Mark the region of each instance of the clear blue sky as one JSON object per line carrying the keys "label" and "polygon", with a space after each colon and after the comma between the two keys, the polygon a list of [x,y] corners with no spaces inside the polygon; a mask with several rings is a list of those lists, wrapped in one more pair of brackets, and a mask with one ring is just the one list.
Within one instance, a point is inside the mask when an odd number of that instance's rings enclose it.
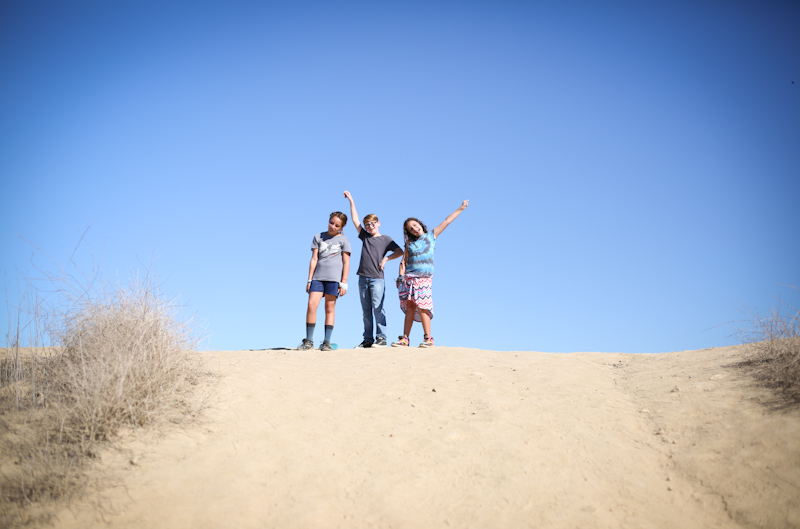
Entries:
{"label": "clear blue sky", "polygon": [[[800,6],[788,2],[71,2],[8,0],[0,5],[0,166],[0,253],[8,301],[14,304],[18,282],[52,267],[27,241],[63,263],[89,227],[76,261],[86,271],[94,257],[107,280],[126,279],[131,269],[154,266],[168,298],[179,296],[187,312],[205,324],[207,350],[295,346],[303,338],[308,264],[313,234],[326,230],[329,212],[348,209],[342,191],[352,191],[361,215],[377,213],[384,233],[402,241],[401,222],[412,215],[435,227],[467,197],[471,205],[442,235],[436,246],[433,334],[438,344],[499,350],[660,352],[730,345],[743,307],[767,311],[779,297],[800,307],[799,291],[780,286],[800,284]],[[350,348],[361,341],[361,309],[354,290],[339,301],[333,341]],[[390,263],[387,303],[390,340],[403,330],[394,282],[398,261]],[[351,223],[345,228],[357,263],[361,247]],[[4,335],[9,319],[4,305],[0,318]],[[411,343],[422,339],[417,323]]]}

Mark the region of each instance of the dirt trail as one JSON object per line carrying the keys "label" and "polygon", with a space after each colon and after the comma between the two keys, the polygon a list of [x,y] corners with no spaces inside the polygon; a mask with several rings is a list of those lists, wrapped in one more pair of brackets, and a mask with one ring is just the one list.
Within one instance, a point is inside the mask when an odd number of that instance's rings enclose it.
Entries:
{"label": "dirt trail", "polygon": [[654,355],[575,353],[500,352],[438,347],[431,350],[366,349],[333,352],[249,351],[203,353],[209,369],[218,375],[203,422],[153,440],[128,440],[124,451],[104,455],[104,465],[121,478],[124,485],[107,489],[59,514],[57,527],[168,528],[469,528],[525,527],[676,528],[800,527],[800,412],[770,412],[757,400],[764,395],[728,366],[739,358],[735,347]]}

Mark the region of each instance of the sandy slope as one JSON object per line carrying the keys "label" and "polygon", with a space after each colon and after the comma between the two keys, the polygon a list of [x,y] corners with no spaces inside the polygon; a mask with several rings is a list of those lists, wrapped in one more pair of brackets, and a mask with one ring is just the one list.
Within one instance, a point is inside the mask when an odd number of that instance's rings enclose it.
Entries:
{"label": "sandy slope", "polygon": [[800,411],[770,411],[759,402],[763,395],[729,365],[738,359],[735,347],[652,355],[501,352],[439,347],[431,350],[339,350],[331,353],[282,351],[204,353],[209,369],[219,375],[203,423],[172,430],[158,440],[129,439],[125,452],[106,454],[104,464],[122,477],[123,483],[59,514],[58,527],[238,528],[469,527],[604,527],[657,528],[800,527]]}

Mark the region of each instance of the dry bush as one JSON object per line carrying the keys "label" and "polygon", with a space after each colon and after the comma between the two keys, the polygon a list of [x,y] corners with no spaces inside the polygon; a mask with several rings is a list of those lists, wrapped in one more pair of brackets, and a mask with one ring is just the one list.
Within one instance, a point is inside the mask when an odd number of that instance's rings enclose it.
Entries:
{"label": "dry bush", "polygon": [[740,333],[743,343],[747,344],[747,359],[742,365],[750,370],[759,382],[768,387],[777,390],[788,404],[800,404],[800,311],[779,300],[777,307],[765,315],[749,310],[749,328]]}
{"label": "dry bush", "polygon": [[[176,302],[164,300],[151,277],[131,281],[129,285],[106,288],[94,286],[102,294],[92,295],[85,289],[60,290],[61,297],[46,312],[38,301],[30,313],[32,321],[15,327],[15,335],[7,340],[10,346],[0,352],[0,527],[26,524],[41,502],[68,498],[79,492],[86,481],[86,467],[102,445],[122,426],[136,428],[166,419],[175,421],[191,412],[189,398],[202,368],[195,352],[197,344],[191,325],[180,320]],[[31,334],[29,347],[20,347],[22,328]]]}
{"label": "dry bush", "polygon": [[44,409],[31,409],[24,412],[17,412],[9,416],[4,413],[0,443],[4,459],[0,468],[0,526],[9,527],[26,524],[32,521],[42,521],[48,519],[47,502],[69,499],[82,492],[87,482],[87,469],[92,453],[82,452],[80,447],[59,439],[57,427],[58,417]]}
{"label": "dry bush", "polygon": [[104,439],[121,425],[141,426],[165,417],[183,405],[182,396],[189,385],[196,383],[197,367],[190,352],[196,348],[189,328],[177,319],[174,305],[161,299],[157,291],[149,283],[135,282],[130,288],[120,289],[107,299],[81,301],[75,312],[66,318],[64,328],[59,330],[60,354],[50,365],[52,371],[46,399],[70,410],[65,416],[64,433],[77,440],[89,443]]}

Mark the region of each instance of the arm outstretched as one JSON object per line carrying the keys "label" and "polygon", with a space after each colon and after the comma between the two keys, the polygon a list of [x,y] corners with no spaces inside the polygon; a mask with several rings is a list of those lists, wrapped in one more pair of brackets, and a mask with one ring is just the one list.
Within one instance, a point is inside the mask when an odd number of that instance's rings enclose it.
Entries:
{"label": "arm outstretched", "polygon": [[464,200],[459,208],[448,216],[441,224],[434,228],[433,232],[434,238],[438,237],[469,205],[469,200]]}

